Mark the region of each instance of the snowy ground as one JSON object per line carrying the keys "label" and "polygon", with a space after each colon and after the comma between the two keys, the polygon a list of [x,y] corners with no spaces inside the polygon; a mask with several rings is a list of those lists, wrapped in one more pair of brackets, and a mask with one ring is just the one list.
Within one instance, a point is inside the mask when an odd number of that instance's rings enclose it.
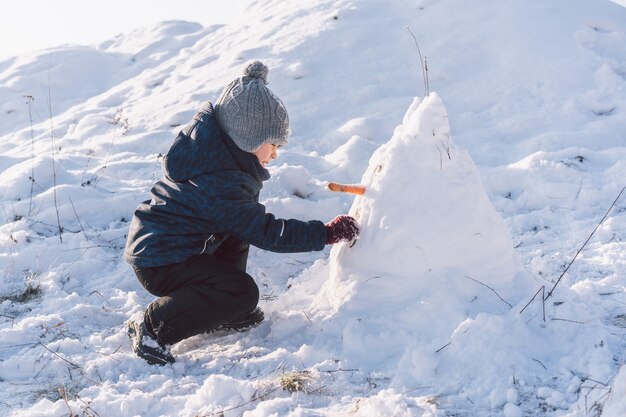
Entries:
{"label": "snowy ground", "polygon": [[[0,414],[16,416],[339,416],[625,416],[626,408],[626,195],[622,195],[544,304],[540,288],[546,296],[626,184],[626,8],[608,0],[557,0],[549,2],[501,1],[314,0],[307,3],[263,0],[251,4],[240,24],[204,28],[193,22],[166,22],[150,30],[140,30],[93,47],[68,46],[0,61],[0,277]],[[249,59],[261,59],[270,66],[269,85],[284,101],[292,122],[292,141],[275,162],[261,198],[277,216],[326,220],[348,211],[362,216],[363,238],[352,248],[341,246],[318,253],[282,255],[252,250],[248,271],[258,280],[267,321],[248,333],[192,337],[172,348],[178,362],[162,368],[151,367],[133,355],[122,325],[151,301],[121,257],[130,216],[160,174],[160,159],[177,132],[206,100],[213,100]],[[328,192],[324,185],[329,181],[368,183],[368,194],[358,198]],[[428,62],[431,96],[425,98],[416,46],[405,27],[410,25]]]}

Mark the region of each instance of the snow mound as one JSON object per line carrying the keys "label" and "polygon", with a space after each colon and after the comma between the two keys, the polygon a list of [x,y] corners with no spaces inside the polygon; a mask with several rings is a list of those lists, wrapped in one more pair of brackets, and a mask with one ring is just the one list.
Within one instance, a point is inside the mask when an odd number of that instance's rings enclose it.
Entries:
{"label": "snow mound", "polygon": [[602,415],[606,417],[617,417],[626,415],[626,403],[624,403],[622,395],[626,390],[626,366],[622,365],[618,374],[615,379],[612,389],[609,393],[609,398],[605,406]]}
{"label": "snow mound", "polygon": [[361,223],[361,236],[354,246],[347,244],[336,245],[331,251],[328,278],[314,302],[314,310],[326,324],[326,334],[343,340],[343,354],[357,363],[388,364],[391,357],[396,362],[408,354],[414,367],[413,377],[419,379],[431,374],[437,365],[431,356],[449,341],[457,328],[480,313],[504,314],[529,293],[532,281],[515,253],[507,228],[487,197],[471,157],[452,143],[446,109],[439,97],[433,93],[423,101],[415,99],[391,139],[374,153],[362,180],[367,190],[364,196],[356,198],[350,211]]}

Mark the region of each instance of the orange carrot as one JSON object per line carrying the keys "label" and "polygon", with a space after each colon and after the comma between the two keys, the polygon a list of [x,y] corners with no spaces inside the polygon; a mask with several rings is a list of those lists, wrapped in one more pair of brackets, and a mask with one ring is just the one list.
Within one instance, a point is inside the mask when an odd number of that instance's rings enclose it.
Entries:
{"label": "orange carrot", "polygon": [[364,185],[356,184],[342,184],[331,182],[327,185],[329,189],[334,192],[340,192],[349,193],[357,195],[363,195],[367,189]]}

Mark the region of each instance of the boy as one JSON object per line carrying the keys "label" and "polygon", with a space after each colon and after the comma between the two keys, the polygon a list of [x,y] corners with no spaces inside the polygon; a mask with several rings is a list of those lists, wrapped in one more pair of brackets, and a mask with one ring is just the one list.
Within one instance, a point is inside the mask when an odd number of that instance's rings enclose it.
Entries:
{"label": "boy", "polygon": [[288,115],[281,101],[266,87],[268,70],[261,62],[255,61],[245,66],[244,75],[227,85],[214,106],[208,102],[178,135],[163,161],[164,177],[153,186],[150,200],[140,204],[134,214],[128,235],[125,256],[143,287],[158,298],[147,307],[142,319],[129,321],[127,331],[132,340],[134,352],[151,364],[164,365],[175,361],[167,347],[193,335],[219,330],[240,331],[258,324],[265,318],[258,306],[259,290],[252,277],[245,272],[250,244],[266,250],[283,253],[322,250],[325,245],[356,239],[360,230],[354,217],[342,215],[325,224],[317,220],[307,221],[277,219],[258,202],[260,189],[270,175],[264,166],[277,157],[277,148],[288,143],[289,129]]}

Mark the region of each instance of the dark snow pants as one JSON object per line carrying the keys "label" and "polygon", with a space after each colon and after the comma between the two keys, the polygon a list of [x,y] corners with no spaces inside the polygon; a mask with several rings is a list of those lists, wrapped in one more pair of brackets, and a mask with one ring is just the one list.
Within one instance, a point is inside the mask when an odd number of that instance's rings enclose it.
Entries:
{"label": "dark snow pants", "polygon": [[159,297],[147,307],[144,316],[147,327],[156,334],[158,342],[163,345],[176,343],[186,338],[212,330],[218,325],[253,310],[257,305],[259,297],[259,290],[252,277],[245,272],[250,246],[231,236],[212,254],[196,255],[181,263],[152,268],[135,269],[136,276],[146,290]]}

